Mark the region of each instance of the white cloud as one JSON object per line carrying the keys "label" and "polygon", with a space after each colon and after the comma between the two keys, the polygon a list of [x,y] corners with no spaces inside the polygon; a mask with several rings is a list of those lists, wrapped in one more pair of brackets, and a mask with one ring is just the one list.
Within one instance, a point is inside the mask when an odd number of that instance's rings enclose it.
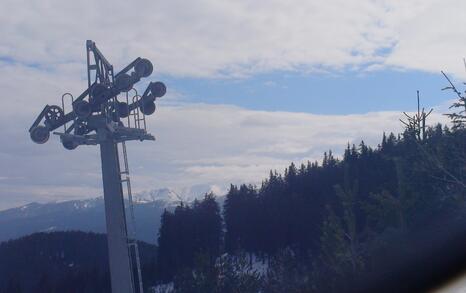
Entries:
{"label": "white cloud", "polygon": [[465,68],[462,60],[466,55],[466,42],[464,36],[466,33],[466,19],[462,13],[466,8],[466,2],[458,0],[443,0],[441,1],[420,1],[418,7],[410,7],[410,9],[403,9],[406,15],[397,17],[401,21],[397,22],[393,21],[389,24],[397,34],[397,40],[392,52],[384,62],[388,65],[397,66],[403,68],[420,70],[434,72],[445,70],[454,74],[458,77],[465,78]]}
{"label": "white cloud", "polygon": [[[162,102],[156,114],[148,118],[149,129],[158,139],[154,142],[135,142],[127,143],[134,191],[164,187],[181,188],[201,184],[212,184],[223,187],[231,183],[258,183],[267,176],[269,169],[283,170],[291,161],[300,162],[320,160],[324,151],[331,149],[340,155],[347,142],[358,144],[363,138],[368,144],[375,146],[380,140],[383,131],[400,131],[399,112],[380,112],[357,115],[318,115],[302,113],[256,111],[225,105],[188,104],[171,106]],[[53,199],[58,200],[101,195],[100,162],[97,147],[82,146],[73,151],[64,150],[56,137],[44,145],[33,144],[29,139],[26,128],[21,132],[16,128],[10,130],[0,126],[0,130],[10,138],[0,143],[0,163],[7,168],[0,169],[0,208],[34,200],[41,201]],[[434,114],[432,121],[446,120],[440,114]]]}
{"label": "white cloud", "polygon": [[222,0],[172,1],[72,1],[44,0],[39,2],[29,1],[7,0],[2,2],[0,14],[0,56],[30,65],[39,65],[44,68],[73,70],[75,64],[82,64],[84,59],[84,39],[95,39],[109,58],[118,66],[122,66],[132,58],[142,55],[152,59],[161,72],[181,76],[185,75],[198,77],[230,75],[236,76],[274,70],[301,70],[308,71],[325,69],[356,68],[369,64],[379,64],[404,68],[437,71],[444,68],[459,73],[461,60],[466,51],[464,38],[466,19],[457,12],[466,10],[466,2],[457,0],[431,0],[401,1],[385,0],[277,1],[226,1]]}
{"label": "white cloud", "polygon": [[[64,88],[77,95],[85,86],[84,64],[85,60],[84,40],[93,39],[118,69],[138,55],[152,59],[159,72],[176,76],[212,77],[245,75],[274,70],[324,71],[345,68],[359,68],[372,64],[372,68],[392,67],[433,71],[445,69],[459,75],[463,72],[461,60],[466,49],[463,39],[466,19],[455,15],[455,11],[465,11],[466,3],[452,0],[438,1],[373,1],[369,0],[295,1],[148,1],[35,1],[4,0],[0,12],[0,100],[2,104],[0,150],[0,208],[30,201],[94,196],[101,193],[100,164],[97,147],[82,147],[72,152],[64,150],[56,138],[44,146],[31,143],[27,131],[33,119],[46,103],[58,104]],[[184,104],[172,90],[155,115],[149,118],[150,129],[158,139],[155,143],[129,143],[130,162],[135,188],[180,187],[206,183],[222,185],[231,182],[258,182],[266,176],[269,169],[282,169],[291,161],[319,160],[323,151],[330,149],[341,152],[347,142],[358,142],[364,138],[371,146],[379,142],[382,131],[399,131],[398,113],[384,112],[342,116],[318,115],[298,113],[254,111],[231,106],[192,104]],[[432,120],[443,120],[439,114]]]}

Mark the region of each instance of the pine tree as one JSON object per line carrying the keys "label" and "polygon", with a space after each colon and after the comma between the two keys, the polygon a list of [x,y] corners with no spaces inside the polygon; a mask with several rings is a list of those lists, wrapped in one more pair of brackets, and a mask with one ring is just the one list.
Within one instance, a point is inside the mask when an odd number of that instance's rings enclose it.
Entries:
{"label": "pine tree", "polygon": [[39,280],[37,285],[36,288],[35,292],[40,293],[48,293],[53,292],[52,283],[51,285],[49,277],[48,275],[44,273]]}
{"label": "pine tree", "polygon": [[450,109],[454,109],[458,112],[454,112],[446,115],[451,119],[454,126],[454,129],[464,129],[466,125],[466,98],[463,93],[460,92],[451,81],[446,74],[442,71],[442,73],[449,83],[449,86],[448,86],[442,89],[444,90],[449,89],[453,91],[456,95],[457,97],[457,101],[453,103],[450,107]]}
{"label": "pine tree", "polygon": [[5,293],[22,293],[21,285],[19,281],[16,277],[11,277],[8,281],[6,288]]}

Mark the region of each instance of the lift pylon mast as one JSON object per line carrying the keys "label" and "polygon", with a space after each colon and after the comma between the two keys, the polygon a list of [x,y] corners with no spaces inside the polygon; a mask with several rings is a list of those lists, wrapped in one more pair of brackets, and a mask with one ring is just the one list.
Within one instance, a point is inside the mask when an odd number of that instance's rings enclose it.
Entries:
{"label": "lift pylon mast", "polygon": [[[166,93],[166,86],[160,82],[151,82],[141,97],[133,87],[142,78],[150,76],[153,70],[152,64],[148,59],[137,58],[114,76],[113,67],[104,56],[93,41],[86,41],[87,59],[88,88],[75,99],[71,94],[67,93],[62,96],[62,107],[54,105],[46,105],[29,130],[31,138],[34,142],[41,144],[46,142],[49,138],[51,132],[63,126],[63,132],[52,132],[59,136],[64,147],[72,151],[80,145],[100,145],[108,247],[112,293],[143,293],[143,289],[140,264],[134,223],[130,222],[131,233],[129,238],[126,210],[130,213],[129,221],[134,221],[131,190],[125,141],[134,140],[154,140],[153,136],[146,131],[145,115],[152,115],[155,110],[155,101]],[[68,114],[64,112],[65,98],[69,98],[72,110]],[[125,209],[125,200],[122,183],[126,184],[128,209]],[[122,171],[118,145],[121,144],[124,165]],[[135,94],[130,98],[130,92]]]}
{"label": "lift pylon mast", "polygon": [[[107,141],[100,142],[100,149],[102,165],[102,171],[104,194],[106,222],[108,248],[112,289],[112,293],[134,292],[134,284],[132,276],[129,241],[127,233],[127,227],[122,186],[120,173],[117,143],[112,140],[110,135]],[[111,134],[102,129],[101,135],[107,136]]]}

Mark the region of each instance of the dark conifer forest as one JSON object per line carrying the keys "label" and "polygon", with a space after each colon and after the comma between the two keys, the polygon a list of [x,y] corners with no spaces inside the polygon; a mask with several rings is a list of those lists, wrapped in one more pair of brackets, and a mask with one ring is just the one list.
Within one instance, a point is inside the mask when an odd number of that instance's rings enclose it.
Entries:
{"label": "dark conifer forest", "polygon": [[[424,128],[422,134],[409,128],[401,135],[383,134],[380,144],[373,149],[362,142],[358,145],[348,145],[341,159],[335,158],[331,151],[324,154],[322,163],[310,162],[299,165],[292,164],[282,173],[273,170],[260,186],[244,185],[231,185],[224,202],[222,215],[211,194],[190,206],[181,205],[173,212],[164,212],[159,233],[159,248],[158,269],[162,274],[158,276],[161,282],[174,281],[174,292],[321,292],[374,291],[398,292],[423,290],[442,279],[441,270],[447,275],[454,269],[465,268],[464,252],[466,219],[466,131],[460,127],[451,128],[439,126]],[[268,271],[260,273],[251,266],[254,261],[267,265]],[[246,262],[246,271],[239,269],[242,260]],[[231,276],[223,271],[234,271],[238,271]],[[240,287],[249,284],[248,290]]]}
{"label": "dark conifer forest", "polygon": [[[110,292],[110,279],[108,267],[108,257],[106,236],[102,234],[89,233],[74,231],[66,232],[39,233],[6,242],[0,243],[0,293],[25,293],[29,292],[52,293],[76,292],[97,293]],[[150,283],[155,281],[156,246],[141,242],[139,244],[142,262],[142,266],[146,280]]]}
{"label": "dark conifer forest", "polygon": [[[466,242],[466,131],[462,123],[454,123],[452,128],[440,125],[420,129],[409,127],[401,134],[381,134],[381,143],[373,148],[361,142],[357,145],[348,145],[342,157],[337,159],[330,150],[324,154],[322,162],[309,162],[298,165],[292,163],[282,172],[272,170],[260,186],[246,185],[231,185],[224,199],[207,193],[203,200],[180,204],[174,211],[165,211],[162,216],[158,239],[158,247],[142,243],[143,277],[147,292],[277,292],[415,292],[429,289],[466,268],[466,254],[464,250]],[[41,233],[0,244],[0,292],[109,292],[109,281],[105,235],[63,232],[59,233]]]}

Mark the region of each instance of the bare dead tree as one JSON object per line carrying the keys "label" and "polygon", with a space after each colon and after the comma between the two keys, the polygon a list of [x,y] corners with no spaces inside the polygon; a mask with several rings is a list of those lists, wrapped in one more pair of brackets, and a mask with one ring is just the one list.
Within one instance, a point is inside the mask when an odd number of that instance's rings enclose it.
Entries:
{"label": "bare dead tree", "polygon": [[[466,183],[462,180],[456,176],[446,168],[439,158],[426,149],[421,142],[427,138],[427,134],[426,129],[427,128],[426,121],[428,116],[432,113],[433,109],[430,109],[429,112],[425,112],[424,106],[421,110],[420,101],[420,95],[418,90],[417,93],[417,111],[414,115],[410,115],[405,112],[402,113],[406,116],[406,120],[399,119],[402,124],[403,122],[405,129],[408,133],[414,134],[416,144],[421,152],[421,153],[426,159],[426,163],[430,164],[441,171],[446,178],[443,180],[456,184],[462,188],[466,189]],[[444,75],[450,83],[452,87],[447,87],[456,92],[459,97],[463,97],[461,94],[454,86],[445,74]]]}
{"label": "bare dead tree", "polygon": [[404,124],[408,132],[414,134],[417,140],[420,141],[425,140],[427,135],[426,130],[426,121],[428,116],[432,113],[433,109],[431,108],[429,112],[425,112],[424,106],[421,110],[420,103],[420,95],[418,90],[417,93],[417,111],[414,115],[410,115],[403,111],[406,120],[400,119],[399,118],[400,122]]}

